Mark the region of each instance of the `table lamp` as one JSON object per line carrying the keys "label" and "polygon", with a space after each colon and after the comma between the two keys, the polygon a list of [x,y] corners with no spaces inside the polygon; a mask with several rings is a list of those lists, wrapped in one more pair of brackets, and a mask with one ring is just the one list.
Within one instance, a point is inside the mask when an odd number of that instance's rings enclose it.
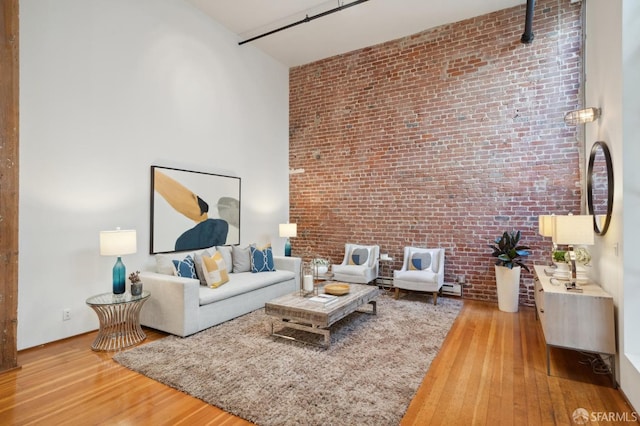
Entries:
{"label": "table lamp", "polygon": [[[540,236],[547,237],[553,237],[553,219],[554,215],[540,215],[539,218],[539,228],[538,232]],[[550,265],[554,265],[553,262],[553,254],[556,248],[556,244],[552,242],[551,260]]]}
{"label": "table lamp", "polygon": [[123,255],[136,253],[137,249],[136,240],[136,230],[122,230],[116,227],[116,230],[104,231],[100,231],[100,254],[104,256],[117,256],[116,262],[113,268],[113,294],[121,294],[125,292],[125,285],[126,269],[121,259],[122,254]]}
{"label": "table lamp", "polygon": [[291,256],[291,246],[289,238],[297,236],[297,225],[294,223],[288,223],[284,224],[279,224],[279,236],[288,238],[285,243],[284,252],[284,256]]}
{"label": "table lamp", "polygon": [[590,215],[561,215],[559,216],[553,216],[553,234],[552,239],[555,244],[563,244],[568,245],[568,251],[570,258],[571,277],[570,278],[570,287],[576,288],[576,267],[575,263],[576,257],[574,250],[574,245],[594,245],[593,217]]}

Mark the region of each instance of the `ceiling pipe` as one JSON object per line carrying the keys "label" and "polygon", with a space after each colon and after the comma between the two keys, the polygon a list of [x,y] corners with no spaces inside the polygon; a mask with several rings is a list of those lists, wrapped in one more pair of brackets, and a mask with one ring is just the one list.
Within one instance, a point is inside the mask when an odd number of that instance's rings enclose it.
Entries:
{"label": "ceiling pipe", "polygon": [[329,10],[312,16],[308,16],[298,21],[292,23],[245,40],[238,43],[240,45],[251,42],[256,40],[273,34],[293,27],[328,15],[342,10],[365,2],[369,0],[357,0],[352,2]]}
{"label": "ceiling pipe", "polygon": [[528,44],[532,42],[534,38],[534,35],[532,29],[533,16],[534,14],[535,0],[527,0],[526,11],[525,26],[525,30],[521,37],[521,43]]}

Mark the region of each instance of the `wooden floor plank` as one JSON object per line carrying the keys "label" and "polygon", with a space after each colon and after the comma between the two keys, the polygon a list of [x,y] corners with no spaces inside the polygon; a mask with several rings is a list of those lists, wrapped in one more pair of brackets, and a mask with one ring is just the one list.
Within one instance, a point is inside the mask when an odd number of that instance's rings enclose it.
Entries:
{"label": "wooden floor plank", "polygon": [[[571,415],[576,408],[585,408],[588,412],[617,413],[632,420],[633,411],[618,390],[611,387],[609,377],[593,373],[591,367],[579,363],[581,355],[576,352],[557,348],[551,348],[551,376],[546,374],[546,356],[544,340],[533,309],[522,306],[519,313],[503,313],[493,304],[466,300],[463,308],[404,415],[401,425],[452,425],[521,424],[538,425],[571,424]],[[15,425],[43,424],[218,425],[238,426],[250,423],[190,396],[131,371],[112,361],[113,353],[97,353],[89,349],[96,333],[83,335],[20,352],[17,357],[22,368],[0,374],[0,424]],[[147,329],[148,342],[162,338],[166,334]],[[634,424],[624,421],[598,424]]]}

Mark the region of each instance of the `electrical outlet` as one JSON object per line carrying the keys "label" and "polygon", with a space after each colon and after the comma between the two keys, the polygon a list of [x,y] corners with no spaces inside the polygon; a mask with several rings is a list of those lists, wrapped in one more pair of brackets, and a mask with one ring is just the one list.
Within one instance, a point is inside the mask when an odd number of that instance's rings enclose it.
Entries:
{"label": "electrical outlet", "polygon": [[460,285],[465,284],[466,278],[467,277],[463,274],[459,275],[458,274],[457,281]]}
{"label": "electrical outlet", "polygon": [[65,308],[64,310],[63,308],[63,321],[65,321],[70,320],[71,316],[71,313],[69,308]]}

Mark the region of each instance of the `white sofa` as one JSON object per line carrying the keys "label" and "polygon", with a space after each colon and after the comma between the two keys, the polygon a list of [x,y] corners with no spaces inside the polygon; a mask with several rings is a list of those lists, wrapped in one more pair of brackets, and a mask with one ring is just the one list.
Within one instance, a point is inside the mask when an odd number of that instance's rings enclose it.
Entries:
{"label": "white sofa", "polygon": [[282,257],[274,256],[276,271],[255,273],[249,272],[229,273],[229,281],[216,289],[201,285],[200,280],[158,273],[154,271],[144,271],[139,274],[145,290],[151,291],[151,296],[144,305],[140,314],[140,321],[142,325],[184,337],[263,307],[267,301],[294,291],[300,288],[301,259],[294,257]]}

